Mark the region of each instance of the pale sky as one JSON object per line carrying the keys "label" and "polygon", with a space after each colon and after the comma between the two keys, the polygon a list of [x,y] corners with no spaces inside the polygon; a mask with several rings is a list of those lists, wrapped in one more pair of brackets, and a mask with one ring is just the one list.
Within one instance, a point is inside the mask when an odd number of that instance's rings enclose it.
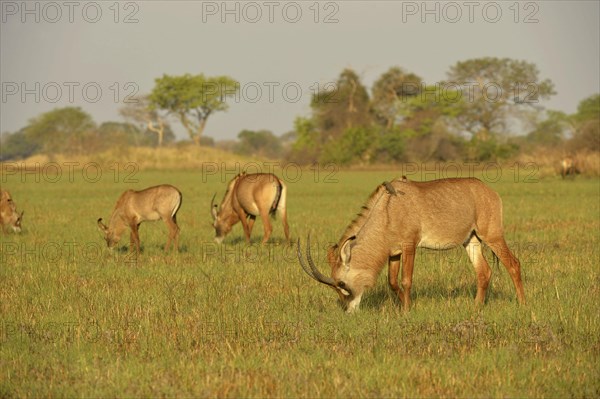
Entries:
{"label": "pale sky", "polygon": [[[600,9],[598,1],[505,1],[492,2],[350,1],[247,2],[229,1],[99,1],[95,2],[63,1],[50,2],[1,0],[0,77],[2,85],[0,131],[15,131],[26,125],[29,119],[57,107],[79,106],[92,115],[97,123],[121,119],[118,112],[128,94],[149,94],[156,78],[164,74],[203,73],[208,76],[228,75],[239,81],[242,89],[238,99],[231,99],[229,111],[212,114],[204,133],[216,139],[234,139],[242,129],[268,129],[279,135],[291,130],[296,116],[309,116],[310,95],[319,87],[336,80],[342,69],[349,67],[357,71],[368,88],[389,67],[399,66],[420,76],[430,85],[447,78],[448,69],[458,61],[487,56],[512,58],[536,63],[541,77],[553,80],[558,94],[542,105],[570,113],[574,112],[580,100],[600,91]],[[187,134],[178,123],[171,122],[179,138]]]}

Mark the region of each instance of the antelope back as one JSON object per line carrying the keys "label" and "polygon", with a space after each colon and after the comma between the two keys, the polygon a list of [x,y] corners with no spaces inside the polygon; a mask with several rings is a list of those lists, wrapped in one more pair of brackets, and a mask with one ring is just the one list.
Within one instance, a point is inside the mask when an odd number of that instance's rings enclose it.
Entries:
{"label": "antelope back", "polygon": [[413,242],[417,245],[429,248],[438,249],[461,245],[467,240],[473,231],[483,231],[502,235],[502,204],[498,194],[479,180],[475,178],[452,178],[423,182],[392,182],[393,186],[402,189],[407,195],[391,197],[387,212],[390,216],[387,229],[395,239],[405,243]]}
{"label": "antelope back", "polygon": [[147,220],[156,220],[168,218],[172,218],[178,210],[181,204],[182,196],[179,190],[171,185],[158,185],[139,191],[129,191],[124,201],[124,205],[126,208],[126,213],[129,217],[134,218],[140,221]]}

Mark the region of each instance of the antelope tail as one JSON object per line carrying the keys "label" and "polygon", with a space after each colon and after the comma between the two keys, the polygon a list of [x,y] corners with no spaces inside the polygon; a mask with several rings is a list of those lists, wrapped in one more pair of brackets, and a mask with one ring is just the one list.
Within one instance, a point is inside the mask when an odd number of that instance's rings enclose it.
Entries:
{"label": "antelope tail", "polygon": [[277,190],[276,195],[269,213],[274,217],[276,214],[282,214],[280,213],[285,212],[286,206],[287,187],[285,185],[281,180],[278,180]]}
{"label": "antelope tail", "polygon": [[172,213],[171,217],[174,218],[175,218],[178,211],[181,206],[182,202],[182,196],[181,192],[178,191],[179,196],[178,196],[177,200],[174,204]]}

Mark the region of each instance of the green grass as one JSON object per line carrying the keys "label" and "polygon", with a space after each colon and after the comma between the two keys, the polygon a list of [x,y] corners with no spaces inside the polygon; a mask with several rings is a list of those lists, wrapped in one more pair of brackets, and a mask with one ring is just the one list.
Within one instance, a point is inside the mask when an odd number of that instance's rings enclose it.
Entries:
{"label": "green grass", "polygon": [[[25,210],[23,235],[2,235],[0,279],[0,397],[133,397],[137,396],[226,397],[600,397],[600,318],[599,181],[581,178],[573,181],[550,179],[527,183],[507,175],[492,185],[503,197],[507,241],[522,262],[527,306],[517,306],[514,288],[505,268],[495,266],[485,308],[474,307],[475,275],[463,249],[443,252],[420,250],[416,259],[411,312],[404,314],[387,286],[385,269],[374,288],[365,295],[359,312],[347,316],[337,304],[337,295],[329,288],[314,282],[300,269],[293,246],[284,245],[280,220],[274,221],[273,243],[261,247],[262,222],[255,223],[252,246],[245,245],[241,225],[236,225],[221,247],[214,245],[209,210],[210,199],[216,190],[220,199],[230,175],[203,176],[200,171],[147,171],[134,174],[139,183],[115,182],[113,171],[105,171],[100,182],[85,181],[77,171],[71,183],[66,175],[55,183],[19,173],[2,177],[2,186],[10,190],[19,208]],[[327,174],[304,170],[300,181],[288,182],[288,214],[293,241],[310,233],[320,268],[328,275],[324,248],[337,239],[376,185],[398,174],[394,172],[336,172],[326,181]],[[143,223],[140,230],[143,253],[137,259],[127,253],[128,236],[123,237],[120,251],[107,250],[95,223],[98,217],[108,218],[119,194],[127,188],[141,188],[167,182],[179,187],[184,197],[178,220],[181,228],[180,253],[164,254],[167,228],[161,223]]]}

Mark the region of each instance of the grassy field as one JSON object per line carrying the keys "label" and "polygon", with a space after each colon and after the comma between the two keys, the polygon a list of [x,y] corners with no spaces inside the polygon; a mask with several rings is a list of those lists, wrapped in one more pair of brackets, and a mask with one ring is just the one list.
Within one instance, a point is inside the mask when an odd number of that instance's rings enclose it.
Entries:
{"label": "grassy field", "polygon": [[[475,308],[475,274],[463,248],[441,252],[418,250],[410,313],[403,313],[388,287],[385,268],[376,286],[364,296],[360,311],[351,315],[343,313],[332,290],[311,280],[299,267],[294,246],[285,245],[280,220],[275,220],[272,243],[261,247],[262,222],[255,224],[252,246],[245,245],[241,225],[236,225],[222,247],[214,244],[209,212],[210,199],[216,190],[220,199],[233,171],[143,171],[120,168],[71,172],[63,165],[59,177],[47,170],[3,174],[1,185],[11,191],[19,209],[25,209],[22,235],[2,235],[0,279],[0,397],[135,397],[139,396],[222,397],[600,397],[600,184],[598,179],[540,179],[530,170],[504,169],[500,181],[490,169],[483,177],[503,196],[506,238],[522,264],[527,306],[517,306],[514,288],[504,266],[494,267],[486,307]],[[288,182],[288,211],[292,238],[305,240],[310,231],[319,267],[328,275],[324,249],[339,236],[377,184],[398,175],[398,171],[365,172],[289,168],[278,173]],[[167,228],[161,222],[141,224],[142,254],[138,257],[127,254],[127,235],[116,252],[107,250],[95,223],[100,216],[107,220],[119,194],[127,188],[141,188],[160,183],[174,183],[183,193],[183,204],[178,216],[181,233],[179,253],[163,254]],[[408,176],[416,180],[441,177],[441,170]]]}

